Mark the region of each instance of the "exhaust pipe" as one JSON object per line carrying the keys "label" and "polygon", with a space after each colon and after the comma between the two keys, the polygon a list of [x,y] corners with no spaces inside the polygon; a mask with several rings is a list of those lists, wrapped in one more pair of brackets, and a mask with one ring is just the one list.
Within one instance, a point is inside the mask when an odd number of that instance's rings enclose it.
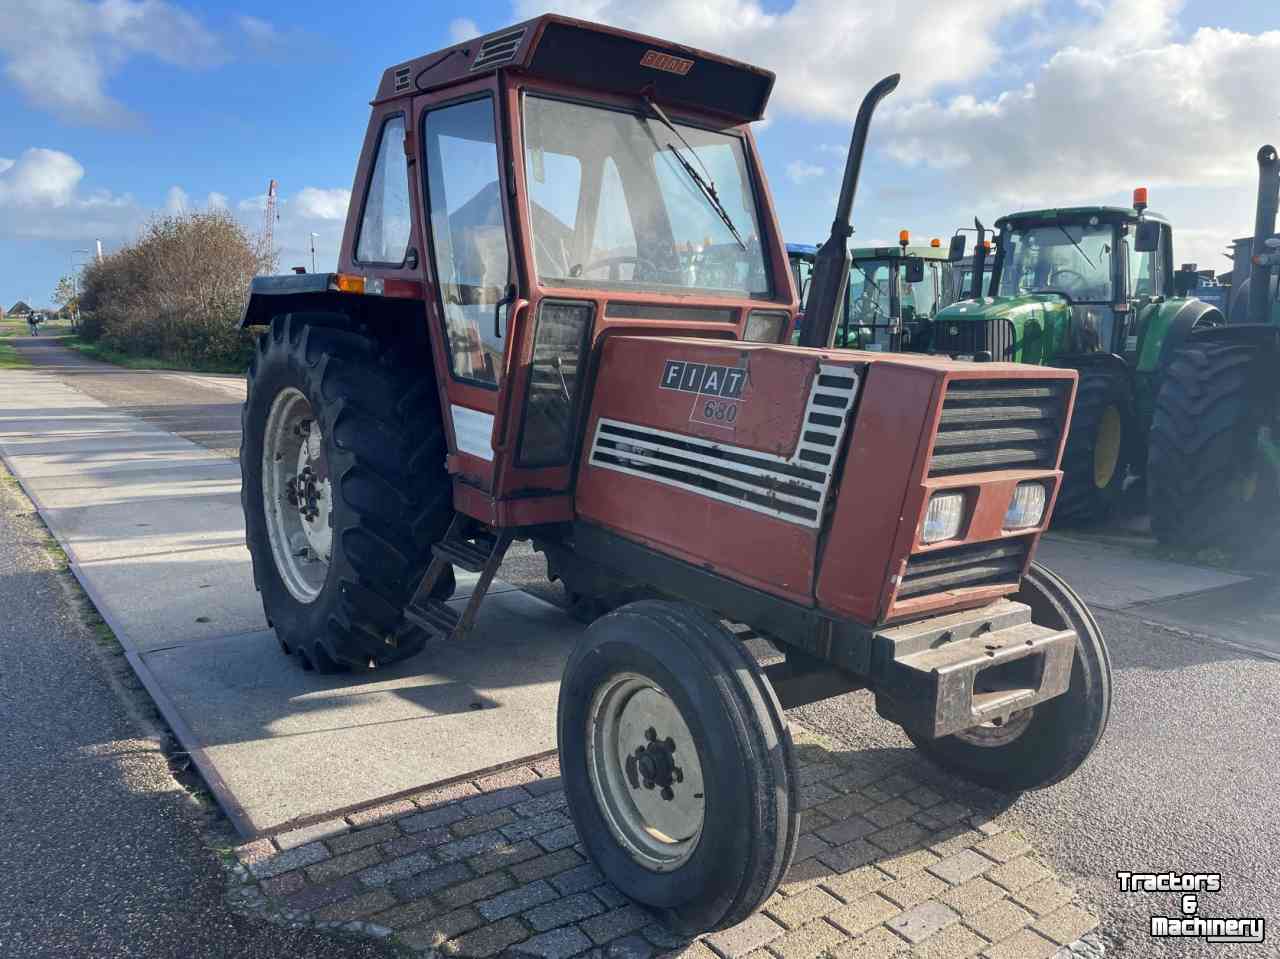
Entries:
{"label": "exhaust pipe", "polygon": [[1280,205],[1280,158],[1274,145],[1264,145],[1258,152],[1259,179],[1255,225],[1250,251],[1248,322],[1254,324],[1267,324],[1270,318],[1269,294],[1272,271],[1279,266],[1280,254],[1267,248],[1266,241],[1276,235],[1277,210]]}
{"label": "exhaust pipe", "polygon": [[893,74],[879,81],[865,96],[858,111],[847,158],[839,201],[829,237],[819,249],[810,281],[804,321],[800,337],[800,346],[824,348],[831,346],[837,325],[836,321],[847,287],[851,260],[848,250],[848,240],[852,233],[851,215],[871,118],[880,101],[898,86],[901,75]]}
{"label": "exhaust pipe", "polygon": [[986,231],[979,219],[975,216],[974,223],[977,237],[974,252],[974,259],[972,283],[970,295],[970,299],[979,300],[983,295],[982,286],[985,273],[986,255],[985,243],[986,239]]}

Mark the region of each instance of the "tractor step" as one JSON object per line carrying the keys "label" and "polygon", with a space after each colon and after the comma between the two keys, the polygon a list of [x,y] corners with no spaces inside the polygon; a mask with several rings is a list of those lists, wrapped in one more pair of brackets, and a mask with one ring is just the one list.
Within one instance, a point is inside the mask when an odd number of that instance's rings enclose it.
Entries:
{"label": "tractor step", "polygon": [[443,559],[458,568],[475,573],[481,572],[493,551],[494,541],[492,537],[478,535],[474,540],[460,539],[452,540],[446,539],[432,546],[433,556]]}
{"label": "tractor step", "polygon": [[880,678],[876,688],[894,715],[888,717],[932,738],[949,735],[987,722],[1004,720],[1011,714],[1063,694],[1069,686],[1076,643],[1076,633],[1034,624],[1029,606],[1002,599],[986,607],[881,631],[876,636],[875,657]]}
{"label": "tractor step", "polygon": [[[405,618],[435,638],[463,638],[470,630],[483,600],[513,538],[513,533],[506,529],[494,531],[480,525],[462,514],[456,514],[443,540],[432,546],[433,558],[422,580],[404,611]],[[462,613],[440,600],[432,597],[437,581],[451,565],[481,574]]]}
{"label": "tractor step", "polygon": [[452,636],[461,618],[460,612],[440,600],[428,599],[424,604],[410,603],[404,610],[405,618],[428,634],[432,639],[444,639]]}

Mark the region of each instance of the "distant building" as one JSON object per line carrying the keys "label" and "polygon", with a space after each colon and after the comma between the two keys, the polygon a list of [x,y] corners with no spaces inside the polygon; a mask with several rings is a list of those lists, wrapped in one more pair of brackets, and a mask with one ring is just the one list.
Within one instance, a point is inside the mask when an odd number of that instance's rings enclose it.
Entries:
{"label": "distant building", "polygon": [[29,315],[32,311],[31,307],[23,301],[19,300],[13,305],[7,313],[11,316],[22,316]]}

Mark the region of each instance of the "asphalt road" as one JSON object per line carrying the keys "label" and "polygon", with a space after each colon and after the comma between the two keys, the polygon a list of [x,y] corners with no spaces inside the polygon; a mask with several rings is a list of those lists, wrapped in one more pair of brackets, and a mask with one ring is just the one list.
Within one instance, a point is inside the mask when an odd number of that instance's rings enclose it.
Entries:
{"label": "asphalt road", "polygon": [[24,496],[0,468],[0,637],[0,708],[4,731],[0,742],[0,956],[28,959],[244,957],[372,957],[393,955],[383,946],[274,926],[230,913],[223,903],[224,873],[213,846],[235,842],[228,829],[186,793],[175,779],[148,720],[146,694],[130,688],[126,665],[83,624],[70,574],[59,570],[44,544],[46,533]]}
{"label": "asphalt road", "polygon": [[[1102,929],[1119,956],[1275,956],[1276,925],[1280,923],[1280,798],[1280,662],[1255,657],[1118,614],[1098,615],[1112,651],[1115,689],[1110,727],[1100,748],[1082,769],[1062,785],[1014,799],[1010,810],[1032,841],[1102,919]],[[88,361],[47,341],[19,341],[37,365],[55,365],[68,382],[91,395],[234,457],[238,442],[238,398],[230,399],[226,377],[213,384],[198,376],[123,371]],[[1120,893],[1116,870],[1221,872],[1224,889],[1202,897],[1202,916],[1264,916],[1272,927],[1266,946],[1159,944],[1145,934],[1150,914],[1179,915],[1176,895]],[[795,717],[855,749],[909,749],[906,738],[875,715],[869,695],[857,693],[794,711]],[[563,594],[545,581],[545,563],[527,549],[511,551],[500,576],[556,602]],[[1222,627],[1212,604],[1191,604],[1177,625],[1195,634],[1236,639],[1260,619],[1252,616]]]}

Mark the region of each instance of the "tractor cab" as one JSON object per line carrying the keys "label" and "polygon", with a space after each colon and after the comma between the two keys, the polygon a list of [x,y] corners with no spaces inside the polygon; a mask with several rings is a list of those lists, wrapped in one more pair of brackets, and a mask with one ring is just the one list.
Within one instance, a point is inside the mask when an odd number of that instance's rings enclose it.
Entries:
{"label": "tractor cab", "polygon": [[[851,261],[846,294],[839,311],[832,345],[839,347],[894,352],[906,349],[926,353],[931,320],[954,297],[953,263],[937,238],[927,244],[910,245],[909,233],[903,230],[897,246],[853,248],[850,252]],[[802,325],[809,280],[813,272],[818,247],[788,243],[787,249],[802,308],[795,327],[797,336]]]}
{"label": "tractor cab", "polygon": [[961,358],[983,360],[1006,360],[1057,365],[1064,357],[1103,353],[1136,360],[1143,310],[1174,296],[1171,229],[1164,217],[1145,211],[1145,198],[1133,208],[1093,207],[1029,211],[1006,216],[996,223],[995,257],[985,289],[990,296],[964,300],[941,313],[931,349]]}

